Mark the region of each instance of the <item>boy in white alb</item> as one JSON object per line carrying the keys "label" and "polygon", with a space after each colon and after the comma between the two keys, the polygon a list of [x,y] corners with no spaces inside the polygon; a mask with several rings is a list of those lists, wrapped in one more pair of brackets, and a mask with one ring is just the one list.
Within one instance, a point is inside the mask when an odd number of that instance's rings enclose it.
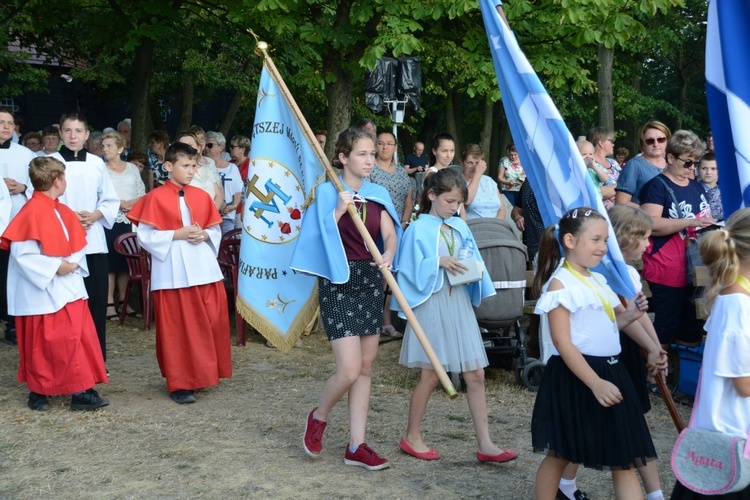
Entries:
{"label": "boy in white alb", "polygon": [[50,408],[47,396],[72,394],[71,409],[78,410],[99,408],[108,404],[93,388],[96,383],[107,382],[106,370],[87,302],[87,293],[82,279],[88,274],[84,249],[86,245],[86,233],[74,212],[57,201],[66,188],[65,167],[60,161],[49,157],[37,157],[31,164],[30,172],[35,191],[32,197],[10,224],[0,240],[0,247],[10,251],[8,278],[8,309],[16,318],[20,359],[18,380],[26,383],[30,392],[28,405],[32,410],[45,411]]}
{"label": "boy in white alb", "polygon": [[81,113],[74,112],[62,116],[60,124],[61,135],[64,144],[59,151],[50,156],[63,162],[66,167],[67,190],[60,198],[60,202],[71,208],[77,215],[80,222],[87,232],[87,245],[85,250],[89,276],[84,280],[89,298],[88,304],[97,332],[103,356],[106,362],[106,314],[108,290],[108,269],[107,248],[104,228],[111,229],[119,212],[120,200],[107,172],[105,164],[101,158],[87,152],[83,147],[89,135],[87,120]]}
{"label": "boy in white alb", "polygon": [[[15,121],[12,109],[5,107],[0,107],[0,175],[4,181],[3,186],[9,193],[12,207],[10,215],[0,229],[4,230],[10,220],[16,215],[31,196],[32,189],[28,174],[30,161],[37,156],[30,150],[14,141]],[[7,275],[9,256],[8,252],[2,251],[0,255],[0,320],[6,319],[5,341],[11,344],[16,344],[15,323],[13,317],[7,315],[6,281]]]}
{"label": "boy in white alb", "polygon": [[168,181],[139,200],[128,213],[128,218],[137,225],[138,242],[152,255],[151,285],[154,297],[157,359],[172,399],[178,404],[195,403],[194,390],[218,384],[221,378],[229,378],[232,374],[229,320],[226,294],[223,283],[223,277],[216,258],[221,238],[221,218],[211,197],[204,190],[189,185],[196,171],[197,151],[191,146],[177,141],[166,149],[164,168],[171,174]]}

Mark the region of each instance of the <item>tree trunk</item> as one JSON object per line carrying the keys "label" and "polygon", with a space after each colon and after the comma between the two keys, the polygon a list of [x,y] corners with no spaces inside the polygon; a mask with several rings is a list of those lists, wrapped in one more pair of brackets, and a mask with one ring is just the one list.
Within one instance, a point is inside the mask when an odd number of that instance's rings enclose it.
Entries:
{"label": "tree trunk", "polygon": [[340,68],[332,68],[332,73],[336,76],[336,80],[330,83],[326,83],[326,92],[328,103],[328,115],[327,122],[328,138],[326,146],[326,155],[330,158],[333,154],[338,135],[349,127],[352,120],[352,101],[353,79],[352,75]]}
{"label": "tree trunk", "polygon": [[480,134],[480,145],[484,152],[484,158],[488,166],[487,175],[493,176],[493,166],[490,161],[490,157],[491,151],[490,152],[493,128],[493,103],[488,95],[485,100],[484,112],[484,116],[483,118],[484,122],[482,130]]}
{"label": "tree trunk", "polygon": [[152,98],[151,97],[149,105],[151,120],[153,126],[153,130],[166,130],[166,125],[161,115],[161,109],[156,99]]}
{"label": "tree trunk", "polygon": [[456,141],[455,147],[458,149],[458,141],[457,134],[458,127],[456,121],[456,116],[453,107],[453,102],[450,83],[447,78],[443,77],[442,82],[442,89],[446,92],[447,96],[444,102],[445,124],[445,131],[453,137]]}
{"label": "tree trunk", "polygon": [[150,83],[153,66],[153,53],[155,42],[145,37],[142,42],[136,49],[133,64],[133,74],[134,78],[132,91],[131,116],[132,123],[131,148],[133,150],[146,151],[148,144],[148,135],[150,132],[147,122],[147,113]]}
{"label": "tree trunk", "polygon": [[194,97],[194,88],[193,75],[190,73],[185,73],[182,82],[181,103],[180,116],[177,127],[176,134],[179,134],[188,130],[192,123],[192,116]]}
{"label": "tree trunk", "polygon": [[452,106],[455,128],[455,133],[451,132],[455,139],[456,157],[454,163],[458,164],[458,160],[460,156],[460,150],[463,146],[463,131],[461,126],[463,122],[462,96],[458,90],[451,90],[450,95]]}
{"label": "tree trunk", "polygon": [[687,111],[688,101],[687,103],[688,78],[686,77],[685,66],[683,63],[683,58],[681,53],[678,53],[675,58],[675,71],[677,76],[678,86],[678,106],[679,114],[676,121],[675,127],[676,131],[682,129],[683,123],[683,117]]}
{"label": "tree trunk", "polygon": [[599,126],[614,130],[614,112],[612,80],[612,73],[614,54],[614,48],[608,48],[603,44],[599,44],[597,48],[598,62],[599,62],[598,71],[599,106],[598,115]]}
{"label": "tree trunk", "polygon": [[242,90],[236,90],[227,109],[218,130],[227,138],[228,134],[234,120],[245,98],[245,92]]}

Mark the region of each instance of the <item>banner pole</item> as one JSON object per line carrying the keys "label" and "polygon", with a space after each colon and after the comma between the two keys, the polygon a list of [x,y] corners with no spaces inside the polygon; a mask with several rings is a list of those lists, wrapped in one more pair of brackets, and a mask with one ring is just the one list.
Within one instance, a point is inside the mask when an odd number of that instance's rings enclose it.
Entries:
{"label": "banner pole", "polygon": [[[255,53],[263,57],[263,63],[269,73],[279,87],[283,95],[302,130],[303,134],[315,153],[319,161],[324,167],[329,178],[339,192],[343,191],[343,187],[310,128],[279,73],[268,53],[268,43],[260,41],[256,44]],[[418,339],[447,394],[452,399],[457,398],[457,393],[453,385],[401,290],[389,269],[381,268],[380,270],[392,292]],[[382,256],[364,224],[359,217],[353,204],[349,204],[347,210],[364,240],[366,245],[376,262],[381,260]]]}

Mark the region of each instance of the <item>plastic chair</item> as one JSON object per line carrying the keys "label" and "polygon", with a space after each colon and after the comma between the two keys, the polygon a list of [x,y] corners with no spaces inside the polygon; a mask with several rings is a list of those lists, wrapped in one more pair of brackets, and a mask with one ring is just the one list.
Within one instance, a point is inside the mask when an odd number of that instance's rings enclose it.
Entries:
{"label": "plastic chair", "polygon": [[239,312],[237,307],[238,283],[238,274],[240,254],[240,238],[225,237],[233,232],[231,231],[222,239],[218,254],[218,261],[223,274],[226,279],[228,293],[232,298],[235,311],[235,322],[236,328],[237,346],[245,346],[246,342],[246,322]]}
{"label": "plastic chair", "polygon": [[120,313],[120,325],[124,323],[127,312],[127,306],[132,285],[140,284],[141,288],[143,319],[143,330],[150,330],[153,310],[153,305],[151,287],[151,277],[150,272],[151,258],[150,254],[141,248],[138,243],[136,233],[130,232],[121,235],[117,237],[114,243],[115,250],[125,258],[129,269],[129,279],[127,283],[122,309]]}

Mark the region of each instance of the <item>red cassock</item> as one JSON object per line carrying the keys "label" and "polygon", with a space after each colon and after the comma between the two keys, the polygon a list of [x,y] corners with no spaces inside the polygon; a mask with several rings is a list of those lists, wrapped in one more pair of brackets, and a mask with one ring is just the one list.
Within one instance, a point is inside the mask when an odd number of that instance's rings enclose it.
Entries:
{"label": "red cassock", "polygon": [[[232,374],[230,330],[226,291],[220,278],[217,282],[179,288],[154,290],[157,359],[169,391],[200,389],[218,384],[221,378],[229,378]],[[136,224],[142,223],[159,230],[176,230],[184,227],[180,209],[180,187],[170,181],[153,190],[140,200],[128,214],[128,218]],[[203,190],[190,186],[183,186],[184,199],[194,222],[204,229],[221,225],[221,218],[211,198]],[[219,265],[215,262],[204,262],[197,260],[183,263],[186,269],[194,266]],[[154,267],[159,264],[152,259]]]}
{"label": "red cassock", "polygon": [[[95,327],[86,300],[78,299],[67,303],[62,308],[50,313],[31,315],[16,315],[16,326],[20,361],[18,375],[18,381],[26,383],[29,390],[36,393],[50,396],[80,392],[92,388],[95,384],[107,381],[106,371]],[[37,241],[40,246],[40,254],[50,257],[69,257],[86,246],[86,233],[73,211],[42,193],[36,192],[13,220],[3,235],[0,248],[9,249],[12,242]],[[75,283],[84,291],[83,279],[79,278]],[[60,218],[68,234],[66,238]],[[17,262],[12,260],[11,266],[19,266]],[[60,215],[59,220],[54,210]]]}

